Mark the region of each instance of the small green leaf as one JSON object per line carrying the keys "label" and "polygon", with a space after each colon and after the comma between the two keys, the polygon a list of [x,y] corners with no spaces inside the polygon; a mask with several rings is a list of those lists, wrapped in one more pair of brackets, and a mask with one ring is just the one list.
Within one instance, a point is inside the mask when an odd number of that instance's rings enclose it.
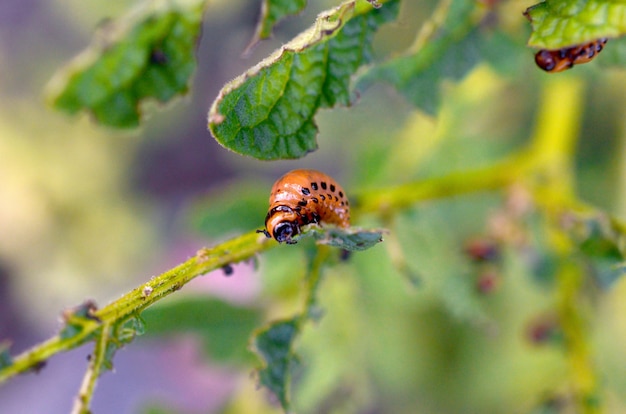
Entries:
{"label": "small green leaf", "polygon": [[606,289],[610,289],[614,283],[626,274],[626,262],[618,262],[611,260],[599,258],[595,258],[592,262],[594,272],[593,273],[593,277],[601,288]]}
{"label": "small green leaf", "polygon": [[267,183],[251,184],[247,182],[236,182],[228,187],[197,200],[192,204],[189,215],[192,227],[208,237],[216,237],[235,232],[246,231],[253,229],[261,229],[264,225],[263,221],[268,208],[268,200],[269,192]]}
{"label": "small green leaf", "polygon": [[252,332],[261,322],[260,312],[253,308],[234,306],[223,301],[203,296],[204,297],[189,297],[170,302],[160,303],[145,310],[142,315],[147,327],[146,336],[165,335],[185,332],[195,334],[203,339],[206,353],[214,360],[240,363],[249,360],[250,355],[247,350],[247,343]]}
{"label": "small green leaf", "polygon": [[580,217],[573,227],[572,236],[577,243],[580,250],[588,261],[592,268],[593,272],[593,276],[601,287],[607,289],[611,287],[615,281],[624,276],[625,272],[624,255],[621,247],[623,244],[623,237],[621,231],[615,228],[610,219],[603,214],[596,214],[586,217]]}
{"label": "small green leaf", "polygon": [[98,318],[93,315],[97,309],[97,307],[93,301],[87,301],[75,308],[65,311],[63,314],[64,325],[59,334],[62,339],[67,339],[79,334],[84,329],[87,324],[100,323]]}
{"label": "small green leaf", "polygon": [[142,336],[145,332],[145,323],[143,319],[138,315],[133,315],[124,321],[120,324],[116,331],[116,339],[121,343],[126,344],[131,342],[138,336]]}
{"label": "small green leaf", "polygon": [[284,18],[301,12],[307,6],[307,0],[263,0],[260,17],[254,37],[249,47],[253,46],[261,40],[269,38],[272,34],[273,29],[276,24]]}
{"label": "small green leaf", "polygon": [[359,8],[353,0],[320,15],[314,25],[242,75],[225,85],[212,105],[208,117],[209,129],[220,144],[237,153],[265,160],[299,158],[316,149],[317,127],[313,119],[320,107],[331,107],[337,104],[346,105],[350,103],[349,83],[351,75],[362,65],[371,60],[372,37],[379,26],[395,17],[398,7],[399,0],[388,1],[382,8],[375,9],[368,5]]}
{"label": "small green leaf", "polygon": [[0,370],[1,370],[13,364],[13,359],[10,354],[9,352],[10,344],[6,341],[2,341],[4,342],[0,342]]}
{"label": "small green leaf", "polygon": [[626,67],[626,37],[622,37],[622,38],[611,40],[610,45],[608,48],[605,46],[602,53],[601,58],[598,59],[599,66],[608,67]]}
{"label": "small green leaf", "polygon": [[205,0],[180,1],[152,2],[130,14],[103,26],[91,46],[73,60],[69,65],[58,72],[51,81],[47,93],[48,99],[55,108],[74,114],[81,110],[89,111],[100,124],[121,128],[136,127],[140,120],[140,102],[150,98],[165,103],[175,96],[187,92],[189,80],[195,68],[195,45],[200,33],[200,27]]}
{"label": "small green leaf", "polygon": [[366,250],[383,241],[383,230],[367,230],[355,228],[344,229],[330,226],[322,227],[312,225],[305,229],[299,237],[295,238],[296,240],[303,237],[313,237],[318,243],[340,248],[351,251],[361,251]]}
{"label": "small green leaf", "polygon": [[427,113],[434,114],[439,106],[440,98],[440,84],[445,79],[459,80],[472,70],[483,59],[484,51],[490,49],[492,42],[502,42],[499,37],[487,36],[478,25],[480,21],[476,2],[472,0],[456,0],[451,3],[445,19],[436,36],[426,42],[417,50],[409,54],[392,59],[385,63],[373,67],[359,78],[356,85],[356,90],[362,92],[375,82],[382,81],[389,82],[413,104]]}
{"label": "small green leaf", "polygon": [[253,345],[254,349],[263,359],[265,366],[259,370],[259,375],[260,383],[271,391],[277,397],[286,412],[289,408],[289,387],[291,380],[291,375],[294,367],[297,360],[293,352],[293,343],[300,329],[300,317],[288,320],[282,321],[272,323],[255,334]]}
{"label": "small green leaf", "polygon": [[607,37],[611,38],[620,36],[626,33],[626,3],[622,0],[546,0],[526,10],[525,14],[530,21],[533,30],[528,42],[528,46],[546,49],[556,49],[588,42],[601,38]]}

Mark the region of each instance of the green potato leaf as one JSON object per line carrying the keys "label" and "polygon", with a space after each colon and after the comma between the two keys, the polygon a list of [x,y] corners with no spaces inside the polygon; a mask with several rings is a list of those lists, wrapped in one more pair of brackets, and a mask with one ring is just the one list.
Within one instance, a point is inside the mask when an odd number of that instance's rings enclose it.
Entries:
{"label": "green potato leaf", "polygon": [[622,0],[546,0],[526,10],[525,14],[531,23],[532,32],[528,42],[528,46],[546,49],[558,49],[584,43],[605,37],[612,38],[620,36],[626,33],[626,1]]}
{"label": "green potato leaf", "polygon": [[383,241],[383,230],[369,230],[354,228],[345,229],[329,226],[325,227],[321,227],[313,225],[304,230],[301,236],[296,238],[296,240],[303,237],[313,237],[318,244],[323,244],[344,249],[350,251],[362,251],[370,248]]}
{"label": "green potato leaf", "polygon": [[261,40],[271,37],[275,25],[288,16],[296,14],[302,11],[307,6],[307,0],[263,0],[261,11],[261,15],[257,26],[255,34],[248,49],[253,46]]}
{"label": "green potato leaf", "polygon": [[288,411],[290,405],[289,394],[289,386],[291,382],[291,375],[297,362],[297,358],[293,350],[295,340],[301,328],[301,319],[298,317],[287,320],[274,322],[258,331],[254,336],[253,341],[253,347],[256,353],[262,358],[264,365],[258,372],[260,384],[267,388],[277,397],[285,411]]}
{"label": "green potato leaf", "polygon": [[319,108],[350,104],[350,76],[362,65],[371,60],[371,44],[373,35],[380,25],[394,18],[397,12],[399,1],[393,0],[376,9],[371,5],[353,0],[346,2],[334,9],[320,14],[314,25],[242,75],[225,85],[214,102],[208,114],[208,125],[211,132],[220,144],[237,153],[265,160],[299,158],[316,149],[317,127],[313,119]]}
{"label": "green potato leaf", "polygon": [[391,84],[412,104],[429,114],[435,114],[440,102],[440,84],[446,79],[459,80],[469,73],[474,67],[484,59],[484,54],[494,47],[494,42],[501,49],[502,38],[498,36],[490,36],[490,32],[485,34],[478,24],[481,18],[476,2],[468,0],[456,0],[451,2],[444,13],[445,17],[436,31],[436,36],[432,36],[408,53],[371,68],[360,76],[356,84],[356,92],[362,92],[375,82],[383,81]]}
{"label": "green potato leaf", "polygon": [[47,97],[52,106],[71,114],[86,110],[100,124],[120,128],[136,127],[139,123],[141,114],[140,104],[149,98],[163,103],[187,92],[190,78],[195,68],[195,46],[200,32],[204,0],[179,1],[175,2],[152,2],[115,21],[103,25],[91,45],[64,68],[57,72],[49,84]]}
{"label": "green potato leaf", "polygon": [[147,328],[146,337],[170,335],[178,333],[191,333],[197,335],[203,342],[206,352],[214,360],[233,363],[248,363],[251,356],[247,349],[248,340],[253,331],[261,322],[261,314],[259,310],[250,307],[236,306],[215,298],[198,296],[180,299],[148,308],[141,314]]}
{"label": "green potato leaf", "polygon": [[10,344],[6,341],[2,341],[4,342],[0,342],[0,369],[6,368],[7,367],[13,364],[13,359],[10,354],[9,351]]}

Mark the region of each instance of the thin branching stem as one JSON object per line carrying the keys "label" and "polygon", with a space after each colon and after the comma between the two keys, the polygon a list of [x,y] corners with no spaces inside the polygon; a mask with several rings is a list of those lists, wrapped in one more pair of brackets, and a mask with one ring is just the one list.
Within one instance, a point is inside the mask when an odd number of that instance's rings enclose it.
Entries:
{"label": "thin branching stem", "polygon": [[196,255],[174,268],[153,278],[110,304],[94,312],[92,320],[82,325],[79,332],[69,337],[58,335],[36,346],[13,358],[12,363],[0,370],[0,384],[18,374],[41,366],[47,359],[55,354],[72,349],[95,337],[99,337],[102,328],[125,320],[133,315],[137,315],[144,309],[164,297],[180,289],[187,283],[196,277],[227,265],[245,260],[262,251],[277,245],[274,241],[268,239],[262,234],[251,232],[222,243],[212,248],[205,248],[198,251]]}
{"label": "thin branching stem", "polygon": [[90,362],[89,367],[86,372],[73,408],[72,414],[87,414],[90,412],[89,408],[94,394],[96,383],[104,366],[107,351],[107,347],[112,339],[111,334],[113,328],[110,323],[104,323],[94,346],[94,351],[90,358]]}

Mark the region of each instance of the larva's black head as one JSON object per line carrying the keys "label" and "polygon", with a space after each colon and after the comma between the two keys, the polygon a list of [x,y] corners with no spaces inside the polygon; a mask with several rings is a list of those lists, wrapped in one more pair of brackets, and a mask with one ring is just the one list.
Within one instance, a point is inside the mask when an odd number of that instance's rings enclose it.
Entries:
{"label": "larva's black head", "polygon": [[280,243],[285,242],[288,244],[296,244],[292,239],[292,237],[300,233],[301,218],[298,212],[290,207],[285,205],[279,205],[274,207],[269,211],[265,221],[266,229],[266,234],[270,234]]}
{"label": "larva's black head", "polygon": [[275,226],[273,230],[273,235],[276,240],[280,243],[285,242],[288,244],[295,244],[296,242],[292,240],[292,236],[296,235],[301,231],[297,222],[283,221]]}

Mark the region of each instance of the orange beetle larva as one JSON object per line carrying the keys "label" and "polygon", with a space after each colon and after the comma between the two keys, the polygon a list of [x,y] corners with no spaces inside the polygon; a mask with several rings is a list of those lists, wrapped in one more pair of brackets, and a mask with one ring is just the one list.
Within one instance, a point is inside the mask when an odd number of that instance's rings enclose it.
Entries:
{"label": "orange beetle larva", "polygon": [[541,50],[535,54],[535,62],[540,68],[550,73],[554,73],[563,71],[569,69],[575,65],[589,62],[602,51],[607,41],[607,38],[601,38],[589,43],[561,49],[553,50]]}
{"label": "orange beetle larva", "polygon": [[333,179],[320,171],[300,169],[289,172],[277,180],[272,188],[269,199],[270,206],[265,221],[265,229],[261,231],[269,238],[274,237],[278,242],[295,243],[291,238],[300,233],[302,226],[312,223],[323,224],[333,224],[344,228],[350,226],[349,203],[342,187]]}

